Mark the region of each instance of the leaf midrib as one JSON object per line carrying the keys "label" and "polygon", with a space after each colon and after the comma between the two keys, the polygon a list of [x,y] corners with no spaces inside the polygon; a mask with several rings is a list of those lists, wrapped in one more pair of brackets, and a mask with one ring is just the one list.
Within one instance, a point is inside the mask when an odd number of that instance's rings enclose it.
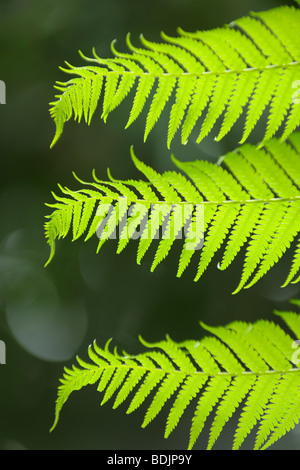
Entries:
{"label": "leaf midrib", "polygon": [[[208,201],[182,201],[178,202],[158,201],[153,201],[141,199],[134,199],[126,198],[121,195],[119,197],[105,196],[99,195],[99,197],[89,197],[84,200],[83,199],[77,200],[70,200],[70,204],[64,203],[66,208],[72,205],[81,204],[93,199],[97,201],[109,202],[113,202],[118,201],[121,199],[126,199],[131,204],[161,205],[165,204],[174,205],[185,205],[185,204],[197,206],[198,205],[217,205],[238,204],[243,205],[257,203],[274,203],[287,202],[300,201],[300,196],[294,196],[274,198],[257,199],[237,200]],[[52,215],[58,212],[65,210],[65,208],[59,208],[54,211]],[[56,204],[45,204],[50,207],[54,207]],[[51,214],[49,218],[52,218]]]}
{"label": "leaf midrib", "polygon": [[[234,377],[245,376],[258,376],[278,374],[282,375],[290,373],[300,373],[300,368],[295,368],[276,370],[271,369],[259,371],[246,371],[238,372],[234,373],[226,371],[221,371],[214,373],[209,373],[202,371],[186,371],[174,369],[166,369],[154,367],[155,368],[149,368],[144,366],[138,365],[134,366],[125,364],[112,365],[114,364],[107,364],[107,366],[102,366],[96,367],[89,369],[82,369],[82,373],[74,376],[74,382],[78,380],[78,378],[83,376],[88,375],[92,372],[100,369],[102,370],[111,369],[109,368],[116,369],[127,368],[131,370],[142,369],[146,372],[153,372],[155,371],[160,372],[162,371],[166,374],[181,374],[185,376],[191,376],[198,375],[210,377],[227,376]],[[68,380],[68,383],[73,381],[73,380]],[[61,386],[64,387],[65,383]]]}
{"label": "leaf midrib", "polygon": [[[300,65],[300,61],[293,61],[293,62],[278,64],[272,64],[264,66],[254,67],[248,67],[241,69],[229,69],[214,71],[207,70],[200,72],[187,72],[183,71],[179,73],[171,72],[164,72],[160,73],[148,72],[138,73],[134,71],[126,70],[121,72],[112,70],[109,71],[105,70],[105,72],[101,74],[101,68],[99,63],[99,73],[104,76],[111,75],[118,75],[122,76],[127,74],[131,75],[135,75],[136,77],[149,76],[159,78],[163,76],[171,76],[176,77],[189,76],[193,76],[200,77],[204,75],[219,75],[235,73],[239,74],[260,71],[262,72],[267,70],[280,68],[288,68]],[[84,77],[78,72],[74,69],[67,70],[69,69],[60,68],[65,72],[76,75],[79,75],[84,80],[93,80],[93,77]],[[68,82],[64,83],[67,89],[69,85],[73,86]],[[98,74],[93,70],[95,78]],[[74,86],[78,86],[78,84],[74,84]],[[61,85],[63,83],[57,82]],[[115,58],[110,60],[116,60]]]}

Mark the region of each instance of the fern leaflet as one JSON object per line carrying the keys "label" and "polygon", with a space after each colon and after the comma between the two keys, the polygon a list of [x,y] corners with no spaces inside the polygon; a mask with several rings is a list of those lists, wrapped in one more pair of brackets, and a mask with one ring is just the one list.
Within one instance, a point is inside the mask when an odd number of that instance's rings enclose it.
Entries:
{"label": "fern leaflet", "polygon": [[122,181],[118,180],[100,181],[94,176],[94,182],[84,184],[86,188],[75,191],[60,187],[64,197],[53,194],[56,202],[48,205],[54,209],[45,225],[46,238],[51,247],[50,262],[55,252],[55,239],[64,237],[72,230],[74,240],[85,234],[85,241],[97,233],[99,240],[97,252],[108,239],[118,238],[117,254],[121,252],[131,240],[138,238],[137,260],[138,265],[160,236],[154,258],[151,271],[166,258],[174,244],[184,238],[177,275],[181,276],[194,257],[199,259],[195,282],[201,277],[219,248],[224,247],[223,256],[218,266],[222,271],[231,264],[244,246],[246,251],[241,279],[235,293],[244,287],[251,287],[280,260],[294,240],[298,240],[290,271],[284,284],[299,281],[300,256],[300,242],[298,236],[300,228],[300,133],[294,133],[287,142],[281,143],[275,138],[267,142],[264,147],[259,149],[246,143],[236,151],[228,153],[220,166],[204,161],[181,163],[173,157],[174,163],[188,176],[170,171],[161,175],[137,159],[131,148],[132,159],[135,165],[149,181]]}
{"label": "fern leaflet", "polygon": [[[168,335],[164,341],[150,344],[141,339],[142,344],[148,348],[146,352],[133,356],[126,353],[121,354],[109,352],[109,341],[103,350],[95,343],[89,347],[88,353],[92,364],[76,358],[80,367],[73,365],[72,369],[65,368],[65,373],[58,391],[55,420],[52,431],[57,424],[62,407],[73,391],[78,390],[87,385],[98,383],[97,390],[103,393],[102,405],[114,396],[114,409],[123,403],[131,394],[131,399],[127,413],[134,411],[143,404],[147,397],[152,396],[152,400],[146,412],[142,427],[150,423],[160,412],[168,400],[174,399],[167,418],[165,437],[169,436],[177,426],[188,405],[194,401],[195,410],[191,425],[188,448],[191,449],[196,443],[209,415],[215,410],[214,419],[211,426],[207,448],[211,449],[235,411],[241,406],[240,419],[234,434],[233,449],[239,449],[248,435],[258,422],[254,449],[266,449],[299,422],[300,412],[300,369],[294,365],[299,362],[293,354],[294,339],[275,323],[261,320],[253,324],[236,321],[224,327],[212,327],[202,324],[202,328],[214,335],[205,337],[199,341],[189,340],[182,343],[175,343]],[[276,312],[295,335],[299,339],[300,327],[300,315],[290,312]]]}
{"label": "fern leaflet", "polygon": [[102,118],[105,122],[108,116],[125,98],[131,90],[136,89],[127,127],[137,119],[144,107],[148,96],[153,92],[145,126],[145,140],[161,114],[173,92],[175,97],[170,113],[168,131],[168,147],[180,127],[182,144],[187,141],[203,111],[207,109],[205,118],[198,133],[197,143],[210,133],[221,115],[220,128],[216,140],[222,139],[230,130],[246,108],[247,114],[241,143],[245,142],[264,111],[269,110],[264,140],[270,140],[284,121],[285,125],[282,135],[282,140],[286,139],[300,123],[300,108],[292,100],[293,89],[292,84],[300,76],[300,41],[299,37],[300,21],[300,9],[284,6],[264,12],[251,14],[224,27],[202,32],[189,33],[179,29],[179,37],[171,37],[162,33],[163,43],[150,42],[141,36],[142,47],[135,47],[127,36],[128,53],[118,52],[112,42],[113,59],[101,59],[93,50],[94,58],[87,58],[81,53],[82,58],[95,65],[76,67],[67,63],[68,68],[61,68],[64,72],[77,76],[66,82],[57,82],[56,87],[61,93],[51,105],[50,113],[56,123],[56,132],[52,145],[57,141],[63,130],[64,123],[72,117],[79,122],[82,118],[89,124],[94,114],[103,90]]}

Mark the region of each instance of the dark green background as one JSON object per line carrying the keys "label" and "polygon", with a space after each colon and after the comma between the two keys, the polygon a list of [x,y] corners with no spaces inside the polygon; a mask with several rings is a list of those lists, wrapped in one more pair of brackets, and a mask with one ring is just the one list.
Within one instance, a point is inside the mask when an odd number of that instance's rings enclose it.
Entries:
{"label": "dark green background", "polygon": [[[51,193],[61,183],[74,189],[78,187],[72,176],[73,169],[82,179],[88,180],[94,167],[99,178],[105,178],[107,166],[116,178],[137,177],[138,173],[130,160],[129,149],[132,143],[138,157],[160,171],[172,168],[170,157],[171,151],[181,160],[204,158],[216,161],[217,157],[236,146],[241,134],[241,124],[235,126],[230,135],[219,143],[214,142],[213,134],[197,146],[193,138],[184,148],[176,135],[170,151],[166,147],[168,108],[144,144],[143,133],[145,114],[127,130],[123,130],[128,116],[132,96],[110,115],[106,126],[97,115],[90,126],[69,122],[61,139],[51,151],[49,145],[54,133],[54,125],[49,116],[48,105],[54,98],[53,82],[67,78],[58,68],[66,60],[75,65],[82,65],[78,49],[90,56],[93,45],[101,56],[110,55],[110,42],[116,38],[118,49],[125,50],[125,34],[131,31],[133,44],[137,44],[141,31],[147,39],[159,41],[160,30],[175,36],[178,25],[189,31],[221,26],[253,10],[267,9],[286,2],[271,0],[209,0],[162,0],[158,1],[108,0],[13,0],[0,2],[0,79],[5,81],[7,88],[7,104],[0,107],[0,142],[1,164],[0,195],[0,338],[7,343],[7,364],[0,368],[0,449],[184,449],[187,444],[191,411],[187,413],[181,424],[167,441],[163,437],[165,410],[145,430],[141,430],[142,413],[125,416],[126,404],[113,412],[109,403],[100,408],[101,398],[94,386],[73,394],[63,411],[60,423],[54,433],[48,434],[54,415],[56,390],[64,365],[71,365],[77,353],[85,359],[88,346],[95,338],[101,347],[111,336],[120,350],[136,353],[142,349],[137,339],[139,333],[149,341],[161,340],[167,332],[175,340],[200,337],[203,333],[198,325],[199,320],[215,325],[224,324],[236,319],[251,321],[261,318],[272,318],[272,310],[288,308],[287,298],[298,295],[299,287],[279,288],[288,271],[289,255],[254,287],[232,296],[241,272],[241,258],[223,273],[217,269],[218,255],[199,283],[192,282],[196,267],[195,261],[181,279],[176,278],[177,251],[151,275],[150,270],[151,256],[146,257],[141,267],[136,265],[136,243],[132,242],[120,256],[115,255],[116,243],[112,241],[106,244],[98,256],[95,252],[97,240],[85,244],[80,240],[71,245],[69,238],[58,243],[57,254],[50,266],[43,268],[49,252],[43,233],[44,216],[50,211],[43,203],[52,202]],[[299,427],[273,447],[299,449]],[[215,447],[219,449],[230,447],[235,418]],[[255,143],[262,135],[259,128],[251,137]],[[205,433],[198,447],[206,446]]]}

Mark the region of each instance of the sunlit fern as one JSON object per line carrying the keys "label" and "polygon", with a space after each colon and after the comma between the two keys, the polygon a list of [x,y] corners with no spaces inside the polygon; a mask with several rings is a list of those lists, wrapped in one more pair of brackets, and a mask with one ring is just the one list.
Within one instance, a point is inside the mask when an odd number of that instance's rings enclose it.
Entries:
{"label": "sunlit fern", "polygon": [[[188,177],[176,172],[168,171],[161,175],[137,159],[131,149],[132,158],[135,165],[149,181],[120,181],[116,180],[100,181],[94,176],[94,182],[84,184],[86,188],[75,191],[60,186],[62,196],[53,195],[57,202],[48,205],[54,209],[45,226],[46,237],[51,247],[50,261],[54,255],[56,239],[63,237],[72,232],[74,241],[85,234],[85,241],[97,233],[99,240],[97,252],[109,238],[118,238],[118,254],[124,249],[135,232],[138,239],[137,262],[141,261],[151,246],[157,244],[151,271],[164,260],[175,243],[182,243],[177,276],[181,276],[195,256],[199,261],[195,280],[199,279],[220,247],[225,247],[219,267],[222,271],[230,265],[242,248],[246,247],[242,276],[235,293],[243,287],[250,287],[256,282],[282,257],[293,241],[298,240],[289,274],[284,284],[299,281],[300,255],[300,242],[298,238],[300,227],[300,133],[294,133],[287,142],[281,143],[275,138],[266,143],[264,148],[258,149],[249,144],[244,144],[235,152],[227,153],[220,166],[204,161],[183,163],[173,158],[174,162]],[[204,230],[204,243],[201,248]],[[180,242],[179,235],[185,239]]]}
{"label": "sunlit fern", "polygon": [[[165,341],[150,344],[141,339],[142,344],[151,349],[136,356],[109,352],[109,341],[103,351],[95,343],[89,347],[88,353],[92,364],[77,358],[78,365],[66,370],[58,391],[55,420],[52,430],[56,426],[62,408],[72,392],[88,385],[98,383],[97,390],[104,393],[101,406],[114,396],[113,408],[119,407],[131,394],[131,401],[126,413],[134,411],[152,396],[152,400],[146,412],[142,427],[148,425],[158,414],[168,400],[173,399],[165,430],[165,438],[174,430],[189,404],[193,402],[195,410],[191,425],[188,449],[195,445],[208,417],[214,412],[207,448],[211,449],[226,424],[238,408],[243,405],[233,441],[233,449],[238,449],[255,426],[259,424],[257,429],[254,449],[267,448],[295,426],[300,416],[300,391],[299,346],[293,341],[300,337],[300,315],[290,312],[275,312],[283,319],[295,336],[294,338],[273,322],[261,320],[253,324],[238,321],[231,323],[225,327],[210,327],[201,323],[202,327],[214,335],[205,337],[199,341],[189,340],[178,344],[167,336]],[[300,301],[293,301],[299,305]]]}
{"label": "sunlit fern", "polygon": [[293,103],[292,96],[295,91],[291,85],[300,77],[300,10],[294,7],[282,6],[265,12],[253,13],[222,28],[192,33],[185,32],[179,29],[179,37],[172,37],[162,34],[165,43],[150,42],[141,36],[142,48],[133,46],[128,35],[127,42],[130,53],[119,53],[112,42],[112,48],[115,58],[101,59],[93,50],[94,58],[81,57],[94,64],[75,68],[67,63],[68,68],[61,68],[65,72],[77,76],[66,82],[57,82],[56,88],[62,92],[51,105],[51,113],[56,125],[56,132],[52,145],[57,141],[63,130],[64,123],[73,116],[75,120],[90,122],[97,108],[102,91],[103,94],[102,118],[106,121],[107,117],[125,98],[131,90],[136,89],[127,127],[136,119],[143,109],[149,96],[153,92],[145,126],[145,139],[159,118],[173,92],[176,96],[170,112],[168,131],[168,146],[181,126],[181,140],[185,143],[205,110],[205,117],[197,139],[198,143],[210,132],[221,115],[220,128],[216,140],[223,139],[246,108],[247,114],[241,143],[245,142],[266,109],[268,116],[264,140],[271,139],[284,121],[283,139],[287,138],[300,123],[300,107]]}

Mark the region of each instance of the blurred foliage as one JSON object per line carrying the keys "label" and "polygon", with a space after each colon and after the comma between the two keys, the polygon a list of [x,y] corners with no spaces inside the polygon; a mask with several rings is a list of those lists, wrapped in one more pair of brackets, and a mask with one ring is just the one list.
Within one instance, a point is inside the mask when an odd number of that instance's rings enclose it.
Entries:
{"label": "blurred foliage", "polygon": [[[170,152],[165,143],[166,119],[160,120],[145,146],[142,142],[143,119],[124,131],[130,100],[110,117],[107,124],[95,119],[90,127],[69,122],[58,144],[50,152],[49,147],[54,130],[48,111],[48,103],[54,99],[54,81],[66,79],[57,68],[66,60],[75,65],[81,64],[78,49],[89,55],[93,46],[103,56],[110,54],[110,41],[117,39],[119,48],[125,50],[125,34],[131,31],[133,43],[137,43],[141,31],[149,40],[158,40],[161,30],[174,35],[178,26],[190,31],[220,26],[246,14],[250,10],[268,9],[283,3],[275,0],[212,0],[208,2],[196,0],[154,0],[146,2],[127,0],[12,0],[0,3],[0,79],[5,81],[7,89],[7,104],[0,107],[0,137],[1,166],[0,201],[0,339],[5,340],[7,351],[7,365],[1,367],[0,434],[0,449],[143,449],[183,448],[180,430],[166,442],[162,436],[163,415],[148,429],[140,432],[141,414],[125,417],[122,409],[112,412],[109,407],[100,408],[96,391],[88,390],[72,398],[56,431],[49,435],[54,413],[56,390],[63,365],[70,363],[77,353],[84,357],[87,346],[96,338],[99,345],[103,345],[110,337],[130,353],[139,353],[138,334],[150,341],[161,340],[167,332],[177,341],[194,337],[197,323],[200,319],[209,324],[224,324],[236,319],[254,321],[258,318],[271,318],[272,309],[286,309],[288,298],[300,294],[297,286],[280,289],[280,280],[287,271],[289,259],[282,262],[256,286],[235,296],[230,295],[238,278],[239,259],[224,278],[214,263],[197,285],[188,274],[181,279],[175,278],[176,254],[152,275],[149,270],[151,262],[136,266],[134,245],[117,257],[113,240],[97,257],[93,244],[59,242],[56,260],[46,269],[42,268],[49,254],[43,233],[45,206],[58,182],[70,187],[74,186],[73,170],[83,179],[88,179],[94,167],[98,176],[105,179],[107,166],[115,177],[137,177],[129,156],[129,148],[132,143],[138,157],[160,171],[171,168],[170,153],[183,160],[205,158],[214,161],[219,155],[237,146],[232,136],[218,144],[208,137],[200,146],[192,142],[183,148],[175,138]],[[276,447],[298,448],[297,430],[278,443]],[[226,436],[219,443],[219,448],[227,446]]]}

